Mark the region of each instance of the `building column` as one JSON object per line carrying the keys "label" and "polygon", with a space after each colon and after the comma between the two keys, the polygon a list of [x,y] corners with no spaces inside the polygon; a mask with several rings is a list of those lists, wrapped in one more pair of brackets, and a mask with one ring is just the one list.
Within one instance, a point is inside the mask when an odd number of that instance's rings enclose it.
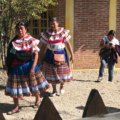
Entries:
{"label": "building column", "polygon": [[[116,24],[117,10],[117,0],[110,0],[109,7],[109,30],[115,30],[116,32]],[[115,69],[115,66],[114,67]]]}
{"label": "building column", "polygon": [[[74,33],[73,35],[74,31],[74,0],[66,0],[66,4],[65,13],[65,29],[69,29],[70,31],[71,38],[70,41],[72,48],[74,49],[73,45],[73,41],[74,35],[73,37]],[[73,64],[71,64],[71,69],[73,69]]]}
{"label": "building column", "polygon": [[109,13],[109,30],[115,30],[116,32],[116,19],[117,15],[116,17],[117,13],[117,0],[110,0]]}

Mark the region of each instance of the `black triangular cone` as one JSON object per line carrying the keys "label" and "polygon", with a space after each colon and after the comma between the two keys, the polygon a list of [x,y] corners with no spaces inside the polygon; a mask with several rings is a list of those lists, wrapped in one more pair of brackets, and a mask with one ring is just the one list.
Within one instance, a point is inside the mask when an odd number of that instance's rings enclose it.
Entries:
{"label": "black triangular cone", "polygon": [[35,116],[34,120],[62,120],[58,112],[51,101],[47,96],[45,96],[41,104],[39,109],[38,110]]}
{"label": "black triangular cone", "polygon": [[0,109],[0,120],[5,120],[5,119]]}
{"label": "black triangular cone", "polygon": [[83,117],[89,117],[103,114],[107,114],[108,113],[103,101],[99,93],[96,89],[92,89],[89,96],[84,110],[82,118]]}

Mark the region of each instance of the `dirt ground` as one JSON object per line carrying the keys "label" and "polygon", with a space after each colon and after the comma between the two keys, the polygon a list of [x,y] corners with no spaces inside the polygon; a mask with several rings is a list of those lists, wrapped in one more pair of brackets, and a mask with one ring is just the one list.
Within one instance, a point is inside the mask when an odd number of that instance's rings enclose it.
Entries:
{"label": "dirt ground", "polygon": [[[96,81],[98,76],[98,72],[91,72],[87,71],[89,72],[73,72],[73,76],[74,78],[70,83],[66,83],[65,86],[65,94],[63,95],[61,95],[59,90],[60,88],[59,84],[58,86],[57,84],[58,96],[52,97],[50,97],[55,106],[63,120],[67,120],[78,119],[82,117],[83,111],[90,92],[93,89],[97,89],[99,92],[104,102],[109,113],[120,112],[120,72],[114,72],[114,77],[113,82],[108,82],[108,74],[106,71],[104,74],[103,81],[99,83],[97,82]],[[36,113],[38,109],[34,109],[33,107],[35,98],[33,97],[25,97],[22,99],[20,99],[20,103],[21,111],[18,113],[11,115],[7,115],[6,113],[11,110],[12,110],[13,106],[13,102],[12,98],[9,97],[4,95],[5,87],[7,78],[6,71],[2,71],[1,69],[0,74],[0,108],[6,120],[33,120]],[[48,93],[52,92],[52,87],[48,90],[47,91]]]}

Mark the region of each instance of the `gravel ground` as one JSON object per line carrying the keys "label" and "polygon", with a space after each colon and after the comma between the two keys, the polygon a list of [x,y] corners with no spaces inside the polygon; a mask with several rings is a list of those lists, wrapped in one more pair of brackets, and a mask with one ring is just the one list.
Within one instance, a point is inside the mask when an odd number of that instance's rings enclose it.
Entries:
{"label": "gravel ground", "polygon": [[[97,89],[102,97],[107,109],[109,113],[120,112],[120,72],[114,72],[114,78],[113,82],[108,82],[108,73],[105,71],[103,79],[103,81],[99,83],[96,82],[96,80],[98,76],[98,72],[92,72],[89,71],[85,72],[73,72],[73,76],[74,78],[72,82],[68,83],[65,84],[65,94],[63,95],[60,94],[59,89],[60,86],[58,85],[57,84],[58,96],[52,97],[50,97],[55,106],[63,120],[65,120],[78,119],[82,117],[83,111],[88,97],[91,90],[92,89]],[[5,88],[7,79],[7,76],[6,71],[0,70],[0,108],[6,120],[33,120],[37,111],[38,110],[33,108],[35,98],[33,97],[25,97],[22,99],[20,99],[21,112],[11,115],[7,115],[6,113],[11,110],[12,110],[13,106],[13,102],[12,98],[9,97],[4,95]],[[49,93],[52,92],[52,86],[47,92]]]}

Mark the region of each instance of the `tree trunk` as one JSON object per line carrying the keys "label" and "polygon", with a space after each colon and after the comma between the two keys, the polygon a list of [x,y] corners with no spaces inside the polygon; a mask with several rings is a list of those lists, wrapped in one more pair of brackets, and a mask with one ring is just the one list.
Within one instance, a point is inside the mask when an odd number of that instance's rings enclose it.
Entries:
{"label": "tree trunk", "polygon": [[[10,42],[12,32],[12,28],[13,22],[9,21],[10,26],[8,27],[7,28],[5,32],[5,34],[3,38],[4,38],[4,42],[3,47],[4,45],[3,54],[4,52],[3,59],[3,65],[4,69],[7,69],[6,64],[7,52],[7,48],[9,47],[7,47],[9,42]],[[12,35],[12,37],[13,37],[13,36]]]}
{"label": "tree trunk", "polygon": [[1,35],[1,31],[0,33],[0,68],[3,68],[3,64],[1,63],[3,63],[2,58],[2,42]]}

